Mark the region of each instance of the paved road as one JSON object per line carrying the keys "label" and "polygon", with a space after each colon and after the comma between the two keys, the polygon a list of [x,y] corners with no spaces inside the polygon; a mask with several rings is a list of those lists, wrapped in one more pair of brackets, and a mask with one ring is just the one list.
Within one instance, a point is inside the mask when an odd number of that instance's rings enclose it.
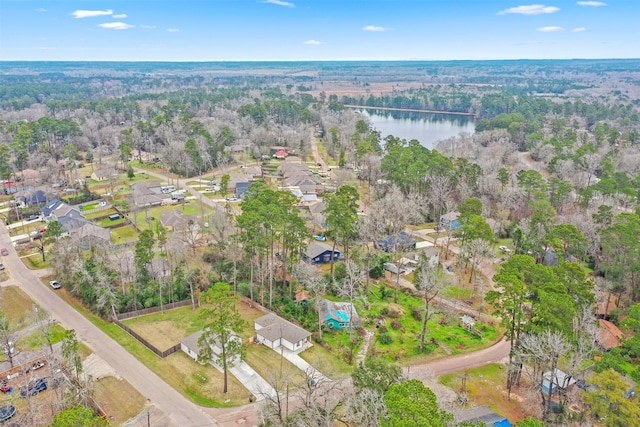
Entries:
{"label": "paved road", "polygon": [[86,344],[95,353],[108,363],[137,390],[154,404],[166,411],[175,425],[183,427],[190,427],[219,426],[218,421],[207,414],[168,385],[149,369],[109,337],[80,314],[40,281],[36,275],[26,267],[18,257],[11,243],[7,228],[4,224],[0,224],[0,246],[8,249],[10,254],[4,258],[4,263],[9,270],[12,277],[33,300],[46,310],[66,328],[75,329],[79,340]]}
{"label": "paved road", "polygon": [[406,367],[403,370],[407,376],[414,379],[425,380],[438,376],[486,365],[492,363],[502,362],[508,357],[510,349],[510,344],[504,337],[498,342],[490,347],[471,353],[453,356],[431,362],[425,364]]}

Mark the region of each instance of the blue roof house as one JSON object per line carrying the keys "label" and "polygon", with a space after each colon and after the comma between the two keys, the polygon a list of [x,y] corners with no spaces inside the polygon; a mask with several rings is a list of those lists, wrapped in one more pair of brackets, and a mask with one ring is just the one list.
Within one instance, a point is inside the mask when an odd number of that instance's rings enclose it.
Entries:
{"label": "blue roof house", "polygon": [[330,329],[342,330],[350,327],[357,327],[361,325],[361,320],[353,304],[346,302],[336,302],[324,299],[321,304],[320,311],[321,317]]}
{"label": "blue roof house", "polygon": [[337,250],[333,251],[333,249],[330,245],[313,241],[308,246],[306,250],[302,255],[303,260],[309,263],[314,264],[326,264],[332,261],[338,261],[342,255],[340,251]]}

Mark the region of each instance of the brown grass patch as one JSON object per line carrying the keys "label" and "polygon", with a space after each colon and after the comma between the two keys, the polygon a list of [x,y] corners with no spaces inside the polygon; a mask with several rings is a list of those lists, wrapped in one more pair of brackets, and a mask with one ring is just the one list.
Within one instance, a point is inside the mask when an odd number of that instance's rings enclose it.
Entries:
{"label": "brown grass patch", "polygon": [[134,388],[130,385],[127,381],[110,376],[101,379],[95,382],[95,399],[99,402],[103,409],[111,418],[112,425],[121,425],[138,414],[143,410],[145,402],[145,398]]}
{"label": "brown grass patch", "polygon": [[184,329],[178,327],[170,320],[147,323],[143,323],[143,322],[130,325],[131,328],[146,339],[157,348],[161,350],[167,349],[178,343],[182,339],[185,337],[185,333]]}
{"label": "brown grass patch", "polygon": [[34,302],[26,293],[16,286],[8,286],[0,289],[0,308],[6,315],[10,323],[10,328],[13,332],[24,328],[31,324],[33,313]]}

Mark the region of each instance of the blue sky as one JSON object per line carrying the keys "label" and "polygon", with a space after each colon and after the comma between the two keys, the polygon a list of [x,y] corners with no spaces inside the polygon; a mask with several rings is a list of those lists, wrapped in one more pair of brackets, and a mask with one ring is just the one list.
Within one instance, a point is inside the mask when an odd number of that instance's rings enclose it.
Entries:
{"label": "blue sky", "polygon": [[416,60],[556,58],[640,58],[640,31],[637,20],[640,15],[640,0],[582,1],[384,0],[92,0],[1,0],[0,5],[0,60],[113,60],[136,61],[307,60]]}

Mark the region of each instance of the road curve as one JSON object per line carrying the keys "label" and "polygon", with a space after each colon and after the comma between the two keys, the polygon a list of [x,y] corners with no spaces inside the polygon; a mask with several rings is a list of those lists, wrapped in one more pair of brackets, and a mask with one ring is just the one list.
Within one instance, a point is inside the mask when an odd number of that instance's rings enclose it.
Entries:
{"label": "road curve", "polygon": [[410,378],[422,380],[429,379],[433,377],[474,368],[502,361],[509,356],[510,344],[504,337],[499,342],[490,347],[466,354],[462,354],[448,357],[424,364],[420,365],[411,366],[403,368],[404,373]]}
{"label": "road curve", "polygon": [[168,414],[176,426],[189,427],[221,426],[217,420],[208,415],[201,409],[176,391],[108,336],[42,283],[34,273],[26,267],[18,257],[11,243],[7,228],[4,224],[0,224],[0,246],[9,249],[9,254],[3,260],[12,277],[31,298],[47,311],[66,328],[75,330],[79,340],[86,344],[95,353],[103,359],[144,396]]}

